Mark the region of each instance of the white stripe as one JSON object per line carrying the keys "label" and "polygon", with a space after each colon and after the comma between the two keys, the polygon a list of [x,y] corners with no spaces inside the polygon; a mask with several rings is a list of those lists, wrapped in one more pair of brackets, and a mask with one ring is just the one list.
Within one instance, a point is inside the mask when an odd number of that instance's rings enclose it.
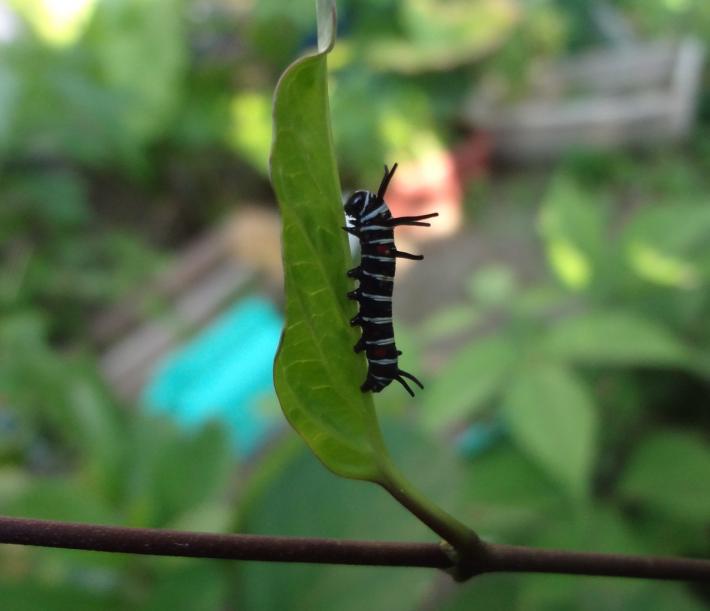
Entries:
{"label": "white stripe", "polygon": [[387,382],[391,381],[390,378],[385,377],[377,376],[370,374],[371,377],[378,380]]}
{"label": "white stripe", "polygon": [[393,262],[395,258],[394,256],[387,257],[385,256],[379,256],[366,254],[362,254],[360,258],[367,258],[385,262]]}
{"label": "white stripe", "polygon": [[367,340],[364,342],[368,345],[374,345],[379,346],[391,344],[394,344],[394,338],[387,338],[389,339],[373,340]]}
{"label": "white stripe", "polygon": [[398,361],[397,357],[394,359],[381,359],[377,360],[373,359],[370,359],[370,362],[382,365],[396,364]]}
{"label": "white stripe", "polygon": [[361,320],[368,322],[372,322],[374,324],[387,324],[391,323],[391,317],[361,317]]}
{"label": "white stripe", "polygon": [[391,227],[378,225],[371,225],[364,227],[360,227],[360,231],[384,230],[391,229]]}
{"label": "white stripe", "polygon": [[394,243],[394,240],[390,238],[386,238],[388,239],[381,239],[368,241],[367,244],[381,244]]}
{"label": "white stripe", "polygon": [[361,218],[361,222],[365,222],[375,217],[386,210],[387,210],[387,205],[383,202],[380,206],[371,212]]}
{"label": "white stripe", "polygon": [[395,277],[386,275],[369,272],[365,270],[361,270],[363,274],[374,278],[383,281],[387,281],[391,282],[395,279],[393,278]]}
{"label": "white stripe", "polygon": [[359,296],[365,297],[371,299],[375,301],[379,301],[383,302],[386,301],[388,302],[392,300],[392,296],[387,296],[371,294],[362,292]]}

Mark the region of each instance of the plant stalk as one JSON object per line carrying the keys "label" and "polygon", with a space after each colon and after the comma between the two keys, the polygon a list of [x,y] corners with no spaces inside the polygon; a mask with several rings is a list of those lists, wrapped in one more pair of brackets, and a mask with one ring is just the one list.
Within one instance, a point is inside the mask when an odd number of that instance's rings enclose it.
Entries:
{"label": "plant stalk", "polygon": [[404,476],[390,461],[389,462],[382,467],[384,478],[381,484],[397,501],[444,540],[443,548],[452,559],[454,566],[449,571],[457,581],[463,581],[475,575],[485,571],[485,567],[488,563],[489,548],[474,531],[439,507],[414,488]]}

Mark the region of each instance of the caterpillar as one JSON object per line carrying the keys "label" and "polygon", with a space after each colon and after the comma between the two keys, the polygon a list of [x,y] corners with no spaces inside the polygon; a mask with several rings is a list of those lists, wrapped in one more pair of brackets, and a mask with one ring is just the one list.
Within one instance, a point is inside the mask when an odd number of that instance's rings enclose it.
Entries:
{"label": "caterpillar", "polygon": [[438,216],[438,213],[393,218],[384,198],[387,188],[397,168],[396,162],[390,171],[385,165],[385,172],[377,193],[361,190],[354,192],[345,203],[345,215],[351,220],[351,225],[342,228],[360,240],[361,264],[347,272],[347,276],[359,280],[358,288],[348,293],[348,297],[359,302],[359,313],[349,322],[353,326],[360,326],[363,334],[353,348],[356,353],[365,352],[368,363],[367,377],[361,386],[362,392],[380,392],[394,380],[398,381],[410,395],[415,396],[405,378],[410,380],[423,389],[422,383],[413,375],[398,368],[398,358],[402,353],[396,348],[392,320],[392,300],[396,258],[423,260],[423,256],[396,250],[393,227],[405,225],[429,227],[423,220]]}

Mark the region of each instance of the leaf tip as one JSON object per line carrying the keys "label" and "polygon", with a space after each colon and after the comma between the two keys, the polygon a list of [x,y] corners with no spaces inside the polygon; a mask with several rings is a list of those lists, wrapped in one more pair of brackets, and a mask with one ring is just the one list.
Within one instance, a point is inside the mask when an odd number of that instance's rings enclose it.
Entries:
{"label": "leaf tip", "polygon": [[337,22],[335,0],[317,0],[317,27],[318,53],[328,53],[333,47],[335,42],[336,24]]}

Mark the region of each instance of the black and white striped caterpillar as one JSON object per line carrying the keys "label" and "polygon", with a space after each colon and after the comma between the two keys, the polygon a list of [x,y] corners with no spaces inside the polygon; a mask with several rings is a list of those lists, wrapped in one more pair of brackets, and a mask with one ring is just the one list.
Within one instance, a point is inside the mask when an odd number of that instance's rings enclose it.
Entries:
{"label": "black and white striped caterpillar", "polygon": [[399,251],[395,248],[393,228],[400,225],[419,226],[431,226],[421,221],[439,215],[434,213],[424,215],[393,218],[383,198],[397,167],[396,163],[390,171],[387,167],[377,193],[361,190],[351,194],[345,205],[345,213],[353,225],[344,229],[359,239],[361,248],[361,264],[347,272],[348,277],[359,279],[359,287],[348,293],[348,297],[359,302],[359,313],[349,322],[353,326],[360,326],[363,334],[354,347],[355,353],[365,351],[368,362],[367,376],[361,387],[362,392],[379,392],[394,380],[398,381],[411,396],[415,394],[403,378],[407,378],[423,388],[421,383],[415,376],[398,368],[398,358],[401,353],[396,347],[392,322],[392,300],[396,258],[422,260],[422,256]]}

